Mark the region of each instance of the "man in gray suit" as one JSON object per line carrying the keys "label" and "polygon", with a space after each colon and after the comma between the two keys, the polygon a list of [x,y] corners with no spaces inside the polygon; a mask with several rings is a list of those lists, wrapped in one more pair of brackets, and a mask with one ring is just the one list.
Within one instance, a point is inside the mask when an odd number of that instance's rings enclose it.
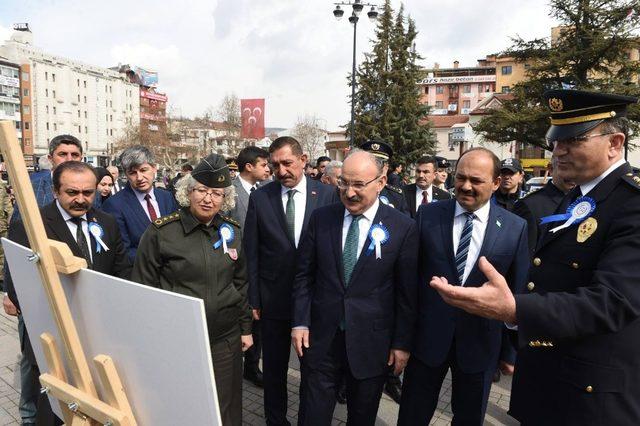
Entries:
{"label": "man in gray suit", "polygon": [[[244,227],[250,194],[258,188],[261,181],[267,180],[270,174],[268,164],[269,153],[262,149],[254,146],[250,146],[243,149],[239,154],[237,160],[239,172],[238,176],[232,181],[235,188],[236,196],[235,208],[229,212],[229,215]],[[255,320],[253,326],[253,337],[254,345],[244,353],[244,378],[252,382],[257,386],[262,387],[263,382],[262,373],[259,368],[259,364],[261,348],[261,343],[259,321]]]}

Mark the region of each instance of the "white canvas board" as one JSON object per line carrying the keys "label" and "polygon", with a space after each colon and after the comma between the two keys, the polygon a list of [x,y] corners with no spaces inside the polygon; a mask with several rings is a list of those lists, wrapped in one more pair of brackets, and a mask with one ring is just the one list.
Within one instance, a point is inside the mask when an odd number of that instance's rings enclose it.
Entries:
{"label": "white canvas board", "polygon": [[[157,289],[84,269],[72,275],[59,274],[99,395],[103,394],[99,378],[92,361],[96,355],[104,354],[112,357],[139,425],[221,425],[203,300]],[[42,332],[49,332],[54,336],[60,352],[65,356],[36,265],[28,260],[31,250],[3,238],[2,242],[35,355],[42,372],[48,370],[39,337]],[[52,399],[51,404],[54,411],[61,417],[58,402]],[[72,379],[67,367],[67,376]]]}

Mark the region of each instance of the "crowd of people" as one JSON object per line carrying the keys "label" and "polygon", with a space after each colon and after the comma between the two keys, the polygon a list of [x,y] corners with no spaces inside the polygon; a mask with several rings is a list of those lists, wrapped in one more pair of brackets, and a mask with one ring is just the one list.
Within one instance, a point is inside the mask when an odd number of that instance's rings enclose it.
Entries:
{"label": "crowd of people", "polygon": [[[399,403],[398,425],[425,425],[433,418],[445,376],[451,371],[453,425],[483,425],[491,386],[503,374],[514,375],[509,414],[525,425],[635,425],[640,423],[640,294],[635,264],[640,254],[640,181],[622,155],[630,132],[625,110],[636,98],[570,90],[552,90],[544,94],[552,119],[547,139],[553,152],[551,178],[540,190],[523,193],[524,170],[516,158],[499,159],[489,150],[478,146],[462,153],[453,171],[445,158],[425,155],[413,164],[394,163],[391,145],[381,140],[370,140],[351,150],[343,162],[321,157],[312,163],[295,137],[278,137],[267,150],[247,146],[231,161],[213,153],[194,166],[187,164],[163,189],[156,185],[157,165],[149,148],[130,146],[119,155],[119,167],[94,168],[82,161],[82,144],[74,136],[60,135],[49,143],[50,168],[31,176],[48,237],[63,242],[92,269],[154,287],[200,298],[204,301],[221,419],[224,425],[242,425],[242,378],[264,388],[264,417],[267,425],[289,425],[288,368],[292,345],[301,363],[298,425],[330,425],[336,403],[347,403],[348,425],[374,425],[383,391]],[[60,424],[38,386],[39,373],[9,269],[4,267],[4,312],[18,317],[22,348],[20,413],[24,424]],[[29,245],[18,209],[12,207],[5,187],[0,204],[10,240]]]}

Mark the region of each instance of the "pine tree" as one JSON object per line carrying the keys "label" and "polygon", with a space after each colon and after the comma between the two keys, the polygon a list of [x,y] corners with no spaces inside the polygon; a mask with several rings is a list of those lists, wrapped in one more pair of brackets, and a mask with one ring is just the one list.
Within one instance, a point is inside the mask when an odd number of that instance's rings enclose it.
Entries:
{"label": "pine tree", "polygon": [[355,139],[357,145],[369,139],[381,139],[390,143],[394,150],[394,159],[405,164],[413,163],[422,155],[433,152],[435,144],[435,136],[427,119],[428,107],[420,102],[420,94],[416,83],[422,78],[420,67],[417,63],[421,58],[414,48],[414,43],[417,33],[414,21],[404,16],[404,10],[402,6],[395,16],[388,0],[386,0],[378,19],[376,37],[371,53],[366,54],[364,62],[360,65],[356,76],[357,84],[355,111]]}
{"label": "pine tree", "polygon": [[[549,113],[542,101],[544,91],[553,88],[573,88],[639,96],[640,61],[630,60],[629,52],[640,47],[640,38],[634,34],[640,23],[640,7],[636,0],[552,0],[550,15],[562,24],[557,39],[538,39],[527,41],[520,38],[513,39],[513,46],[501,54],[513,57],[518,61],[528,64],[527,79],[514,87],[514,99],[504,101],[502,107],[494,110],[473,128],[487,140],[505,143],[515,141],[548,148],[544,137],[549,125]],[[638,124],[632,122],[640,119],[640,109],[637,105],[630,108],[629,117],[637,134]]]}

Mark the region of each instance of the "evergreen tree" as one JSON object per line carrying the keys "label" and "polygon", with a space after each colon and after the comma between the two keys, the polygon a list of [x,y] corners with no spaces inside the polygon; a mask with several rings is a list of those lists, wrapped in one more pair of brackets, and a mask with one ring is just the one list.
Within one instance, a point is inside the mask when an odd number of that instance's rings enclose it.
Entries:
{"label": "evergreen tree", "polygon": [[[492,111],[473,128],[486,139],[504,143],[515,141],[548,148],[544,137],[549,125],[549,113],[541,98],[545,90],[556,88],[569,88],[598,91],[636,96],[640,95],[639,79],[640,73],[640,61],[630,59],[630,51],[640,48],[640,39],[634,34],[640,23],[640,7],[636,0],[552,0],[550,15],[561,23],[556,37],[526,41],[517,37],[510,49],[502,53],[528,65],[526,80],[516,85],[513,92],[514,99],[504,101],[503,106]],[[634,130],[638,130],[638,124],[633,122],[640,119],[640,108],[636,105],[629,108],[629,114]]]}
{"label": "evergreen tree", "polygon": [[390,5],[390,1],[386,0],[378,19],[376,37],[371,53],[367,54],[356,75],[357,85],[355,111],[355,138],[357,146],[368,139],[381,139],[390,143],[394,150],[394,159],[405,164],[413,163],[422,155],[433,152],[435,144],[435,136],[427,119],[428,107],[420,102],[420,95],[417,84],[421,77],[421,70],[417,63],[421,58],[414,48],[414,43],[417,33],[414,20],[405,18],[403,6],[395,15]]}

